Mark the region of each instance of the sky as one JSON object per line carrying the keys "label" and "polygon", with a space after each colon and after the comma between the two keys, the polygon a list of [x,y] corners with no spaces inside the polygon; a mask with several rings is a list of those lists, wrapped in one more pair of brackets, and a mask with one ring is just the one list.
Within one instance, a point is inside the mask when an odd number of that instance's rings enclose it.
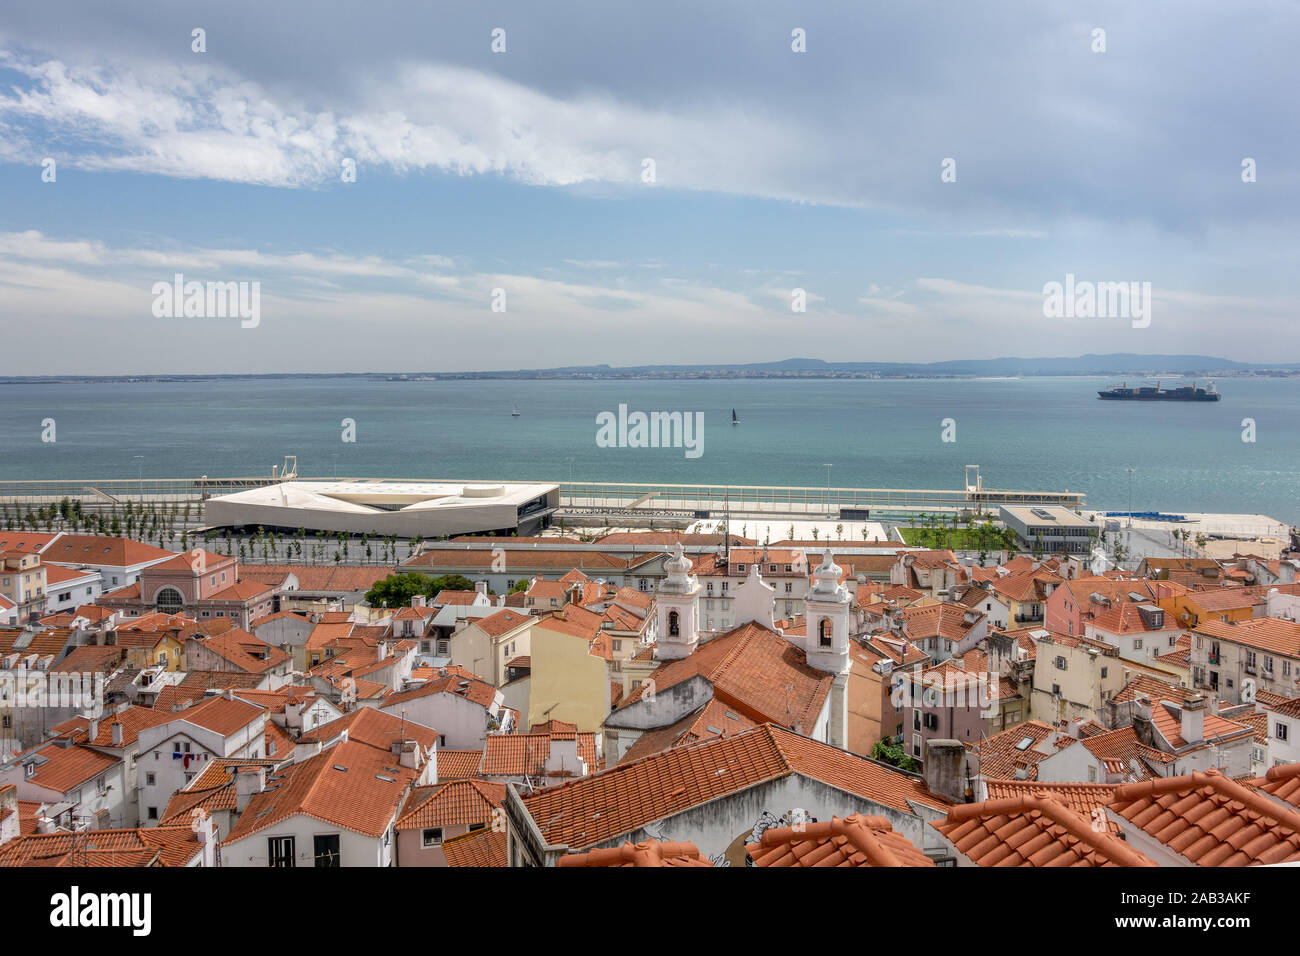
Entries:
{"label": "sky", "polygon": [[[1300,313],[1294,288],[1300,242],[1298,5],[1293,2],[927,2],[573,2],[221,2],[70,0],[0,7],[0,375],[491,370],[580,364],[731,363],[806,357],[840,361],[909,361],[1118,352],[1204,354],[1251,362],[1300,362]],[[1076,281],[1151,283],[1149,319],[1045,315],[1045,284]],[[196,283],[257,283],[257,317],[167,314],[159,290],[177,275]]]}

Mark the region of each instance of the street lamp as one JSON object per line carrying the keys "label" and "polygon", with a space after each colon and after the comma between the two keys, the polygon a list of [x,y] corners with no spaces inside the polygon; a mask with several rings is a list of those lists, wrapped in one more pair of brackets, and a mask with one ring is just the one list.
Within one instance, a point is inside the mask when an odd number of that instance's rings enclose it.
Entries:
{"label": "street lamp", "polygon": [[822,463],[827,470],[827,474],[826,497],[825,501],[828,517],[835,517],[835,515],[831,514],[829,508],[830,476],[830,471],[833,466],[833,463]]}
{"label": "street lamp", "polygon": [[143,462],[145,456],[141,455],[135,455],[134,458],[138,460],[139,501],[142,507],[143,501],[143,484],[142,480]]}
{"label": "street lamp", "polygon": [[1131,531],[1132,527],[1133,508],[1132,501],[1132,486],[1133,476],[1135,469],[1130,466],[1127,470],[1129,477],[1129,495],[1128,518],[1127,526]]}

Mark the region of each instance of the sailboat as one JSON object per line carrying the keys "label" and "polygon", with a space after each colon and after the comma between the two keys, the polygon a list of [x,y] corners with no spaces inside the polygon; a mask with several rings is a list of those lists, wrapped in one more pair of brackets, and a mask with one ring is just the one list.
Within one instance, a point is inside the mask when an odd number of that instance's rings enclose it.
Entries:
{"label": "sailboat", "polygon": [[512,417],[519,417],[521,414],[516,403],[515,405],[514,403],[512,411]]}
{"label": "sailboat", "polygon": [[731,411],[731,424],[734,426],[739,424],[739,420],[737,416],[736,410],[733,408]]}

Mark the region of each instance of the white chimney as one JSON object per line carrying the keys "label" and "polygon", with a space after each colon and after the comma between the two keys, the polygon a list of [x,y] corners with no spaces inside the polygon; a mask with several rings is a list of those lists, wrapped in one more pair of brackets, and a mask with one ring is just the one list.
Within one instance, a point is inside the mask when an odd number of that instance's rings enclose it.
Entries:
{"label": "white chimney", "polygon": [[486,596],[487,594],[487,581],[477,581],[475,584],[475,589],[476,593]]}
{"label": "white chimney", "polygon": [[119,747],[123,745],[123,728],[121,722],[116,720],[110,725],[112,746]]}
{"label": "white chimney", "polygon": [[411,597],[411,608],[422,608],[426,607],[426,596],[422,594],[416,594]]}
{"label": "white chimney", "polygon": [[551,739],[549,751],[544,767],[545,773],[552,773],[567,772],[577,776],[585,775],[587,771],[585,764],[578,756],[577,735],[570,739]]}
{"label": "white chimney", "polygon": [[1206,699],[1198,694],[1185,700],[1181,709],[1181,735],[1188,744],[1199,743],[1204,739],[1204,720],[1206,704]]}
{"label": "white chimney", "polygon": [[236,767],[235,778],[236,804],[235,809],[237,814],[244,811],[252,797],[265,789],[265,767],[258,765]]}

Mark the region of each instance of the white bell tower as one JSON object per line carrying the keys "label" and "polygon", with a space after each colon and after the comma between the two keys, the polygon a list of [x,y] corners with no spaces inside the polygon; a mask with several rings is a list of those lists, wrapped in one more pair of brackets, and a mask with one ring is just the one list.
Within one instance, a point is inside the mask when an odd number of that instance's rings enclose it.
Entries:
{"label": "white bell tower", "polygon": [[689,573],[693,563],[685,556],[680,542],[675,545],[672,555],[665,563],[666,579],[656,588],[658,642],[655,652],[656,660],[676,660],[690,655],[698,644],[699,594],[701,589],[697,577]]}
{"label": "white bell tower", "polygon": [[804,649],[809,666],[834,675],[831,693],[831,707],[828,743],[847,750],[847,713],[846,694],[849,669],[849,625],[851,598],[848,589],[839,581],[843,570],[836,565],[829,549],[824,554],[821,564],[814,571],[814,582],[805,599],[806,636]]}

